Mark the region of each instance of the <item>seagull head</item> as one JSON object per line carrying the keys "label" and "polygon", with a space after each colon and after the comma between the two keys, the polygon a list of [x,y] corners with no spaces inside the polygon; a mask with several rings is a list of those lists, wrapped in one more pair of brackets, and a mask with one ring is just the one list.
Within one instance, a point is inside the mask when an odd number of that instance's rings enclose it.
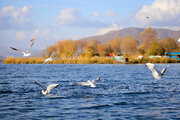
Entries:
{"label": "seagull head", "polygon": [[99,77],[95,80],[99,81],[100,79],[100,77]]}

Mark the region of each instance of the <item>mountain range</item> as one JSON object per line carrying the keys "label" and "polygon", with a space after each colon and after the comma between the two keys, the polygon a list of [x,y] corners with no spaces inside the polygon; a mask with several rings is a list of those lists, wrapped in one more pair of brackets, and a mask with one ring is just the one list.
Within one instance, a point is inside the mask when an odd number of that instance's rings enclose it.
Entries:
{"label": "mountain range", "polygon": [[[97,40],[101,42],[104,42],[108,40],[113,40],[116,39],[114,38],[118,36],[120,37],[124,37],[131,36],[137,39],[138,41],[139,39],[140,33],[144,31],[146,29],[144,28],[138,28],[134,27],[130,27],[128,28],[123,28],[125,29],[111,31],[103,35],[93,36],[84,38],[82,39],[89,40]],[[170,37],[176,39],[177,41],[180,37],[180,30],[175,31],[173,30],[158,28],[153,28],[151,29],[157,33],[157,38],[162,39]]]}

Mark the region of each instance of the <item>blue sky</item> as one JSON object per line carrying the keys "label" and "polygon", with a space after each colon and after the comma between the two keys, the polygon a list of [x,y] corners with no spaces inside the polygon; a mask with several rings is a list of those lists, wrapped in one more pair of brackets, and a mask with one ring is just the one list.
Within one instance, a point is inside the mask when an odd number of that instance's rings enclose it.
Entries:
{"label": "blue sky", "polygon": [[[20,48],[24,48],[29,46],[30,39],[34,36],[36,37],[36,43],[33,47],[37,49],[44,49],[48,46],[53,44],[57,41],[61,40],[70,39],[76,40],[85,37],[105,34],[106,33],[112,30],[117,30],[128,27],[141,27],[145,28],[149,26],[165,28],[174,29],[180,29],[180,0],[132,0],[128,1],[124,0],[0,0],[0,47],[9,47],[11,46]],[[149,15],[149,19],[145,18]]]}

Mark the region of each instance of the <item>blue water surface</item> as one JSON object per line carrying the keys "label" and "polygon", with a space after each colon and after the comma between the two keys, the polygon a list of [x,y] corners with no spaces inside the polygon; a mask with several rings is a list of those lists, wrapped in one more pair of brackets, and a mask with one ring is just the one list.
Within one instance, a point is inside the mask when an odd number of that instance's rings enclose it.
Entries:
{"label": "blue water surface", "polygon": [[[15,119],[22,120],[33,119],[38,120],[47,119],[51,120],[55,119],[70,120],[74,119],[81,120],[91,119],[95,120],[97,119],[101,120],[118,119],[159,119],[161,120],[180,119],[180,64],[169,64],[169,67],[161,80],[153,79],[151,72],[143,65],[102,64],[64,64],[66,65],[58,64],[0,64],[0,120],[10,120]],[[61,85],[51,91],[51,96],[42,96],[40,87],[34,83],[35,79],[45,87],[54,83]],[[97,88],[92,88],[78,85],[74,82],[92,80],[98,77],[102,79],[96,84]],[[168,64],[156,64],[156,68],[160,70]]]}

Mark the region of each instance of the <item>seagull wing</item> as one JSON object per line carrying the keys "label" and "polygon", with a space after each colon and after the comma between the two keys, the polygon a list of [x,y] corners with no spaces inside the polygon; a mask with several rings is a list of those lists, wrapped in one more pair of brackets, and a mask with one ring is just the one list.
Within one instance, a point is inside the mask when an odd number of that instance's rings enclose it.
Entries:
{"label": "seagull wing", "polygon": [[166,68],[163,68],[161,72],[161,76],[165,73],[168,67],[164,67]]}
{"label": "seagull wing", "polygon": [[150,63],[146,63],[145,65],[147,68],[153,72],[155,69],[154,64]]}
{"label": "seagull wing", "polygon": [[30,50],[34,43],[35,37],[34,37],[30,40],[31,42],[29,49],[28,48],[27,53],[30,53]]}
{"label": "seagull wing", "polygon": [[153,77],[156,79],[160,79],[161,77],[161,73],[157,71],[154,64],[150,63],[146,63],[145,66],[151,70],[152,72]]}
{"label": "seagull wing", "polygon": [[158,74],[158,71],[156,69],[154,64],[150,63],[146,63],[145,66],[153,72],[157,72]]}
{"label": "seagull wing", "polygon": [[57,51],[53,52],[50,54],[50,58],[54,57],[57,52],[55,52]]}
{"label": "seagull wing", "polygon": [[48,94],[51,90],[52,89],[57,87],[58,86],[60,85],[58,84],[51,84],[53,85],[49,85],[47,88],[47,92]]}
{"label": "seagull wing", "polygon": [[48,61],[48,57],[46,60],[45,58],[43,63],[46,63]]}
{"label": "seagull wing", "polygon": [[89,86],[91,84],[88,82],[76,82],[78,85],[82,85]]}
{"label": "seagull wing", "polygon": [[43,63],[45,63],[52,60],[52,58],[50,57],[46,59],[45,59]]}
{"label": "seagull wing", "polygon": [[10,47],[11,49],[22,53],[25,54],[25,52],[21,50],[15,49],[17,48]]}
{"label": "seagull wing", "polygon": [[30,49],[33,45],[35,40],[35,36],[30,40],[31,42]]}
{"label": "seagull wing", "polygon": [[37,85],[39,85],[40,88],[44,91],[45,91],[42,85],[35,80],[34,80]]}
{"label": "seagull wing", "polygon": [[17,49],[12,47],[9,47],[12,49],[16,51],[23,52],[23,51]]}
{"label": "seagull wing", "polygon": [[92,80],[93,83],[97,82],[101,79],[100,78],[99,76],[96,80]]}
{"label": "seagull wing", "polygon": [[90,86],[92,87],[96,87],[94,83],[92,82],[90,82]]}
{"label": "seagull wing", "polygon": [[33,47],[34,41],[32,41],[30,47],[31,49],[32,45]]}

